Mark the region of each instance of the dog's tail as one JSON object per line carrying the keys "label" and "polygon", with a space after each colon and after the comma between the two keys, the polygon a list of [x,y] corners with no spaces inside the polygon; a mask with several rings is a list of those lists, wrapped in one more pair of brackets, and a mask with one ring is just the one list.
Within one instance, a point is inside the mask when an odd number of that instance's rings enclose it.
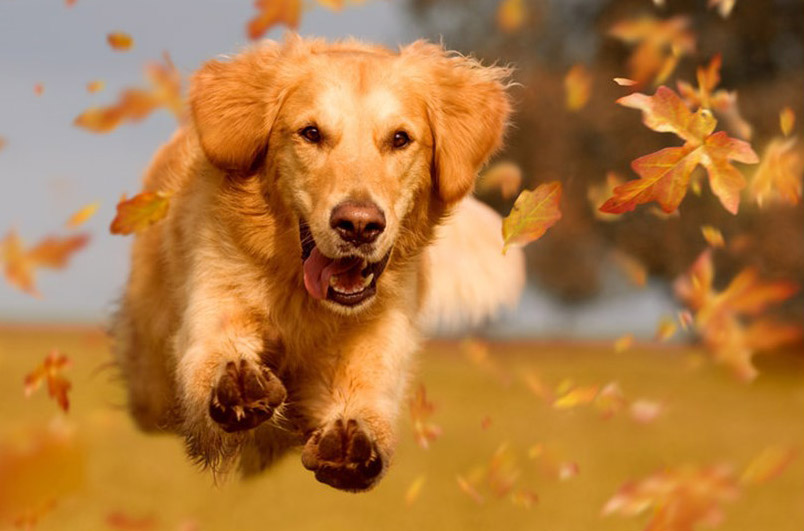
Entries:
{"label": "dog's tail", "polygon": [[425,260],[427,284],[421,323],[429,330],[455,330],[463,327],[477,325],[495,315],[504,307],[513,308],[518,302],[525,283],[524,255],[519,248],[509,249],[506,255],[502,255],[501,217],[491,208],[472,197],[468,197],[459,204],[449,219],[437,229],[435,243],[427,249]]}

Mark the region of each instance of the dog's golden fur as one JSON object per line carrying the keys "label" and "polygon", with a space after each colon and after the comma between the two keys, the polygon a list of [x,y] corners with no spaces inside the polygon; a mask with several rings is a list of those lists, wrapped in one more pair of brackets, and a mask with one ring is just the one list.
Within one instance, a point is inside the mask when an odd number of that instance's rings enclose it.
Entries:
{"label": "dog's golden fur", "polygon": [[[322,482],[351,491],[371,488],[387,468],[394,446],[395,421],[403,399],[411,356],[419,345],[418,323],[425,304],[438,310],[440,298],[472,305],[478,289],[461,294],[460,281],[451,278],[450,288],[428,288],[430,271],[455,269],[447,260],[471,260],[481,265],[462,282],[479,284],[484,315],[503,302],[515,300],[522,286],[522,259],[517,253],[498,263],[499,240],[461,248],[454,240],[448,258],[428,250],[436,228],[455,210],[471,213],[483,208],[469,197],[478,170],[500,144],[510,110],[506,68],[482,66],[475,60],[446,52],[439,46],[418,41],[395,52],[353,41],[332,44],[290,36],[284,43],[266,42],[226,61],[210,61],[193,76],[190,94],[192,120],[159,150],[146,174],[144,189],[173,192],[167,219],[138,235],[134,243],[131,275],[114,328],[116,356],[127,382],[131,413],[144,429],[175,431],[185,437],[190,455],[221,470],[238,458],[246,469],[261,469],[290,446],[304,445],[303,462]],[[353,309],[313,297],[304,289],[299,222],[307,223],[318,250],[327,257],[340,257],[346,251],[328,221],[332,208],[343,200],[371,200],[384,211],[388,227],[362,256],[372,263],[391,253],[373,297]],[[499,216],[489,213],[457,216],[468,235],[498,230]],[[309,143],[297,133],[312,122],[325,133],[318,145]],[[401,129],[409,134],[412,142],[400,150],[390,146],[388,136]]]}

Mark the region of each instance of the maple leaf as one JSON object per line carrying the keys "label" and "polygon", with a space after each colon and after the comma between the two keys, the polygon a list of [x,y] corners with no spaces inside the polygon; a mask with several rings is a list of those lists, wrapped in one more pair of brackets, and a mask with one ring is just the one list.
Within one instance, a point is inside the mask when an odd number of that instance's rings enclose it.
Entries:
{"label": "maple leaf", "polygon": [[[275,25],[284,25],[291,29],[297,29],[300,22],[303,7],[302,0],[255,0],[255,8],[258,12],[247,24],[247,34],[250,39],[255,40],[261,37]],[[318,4],[337,11],[343,7],[344,0],[317,0]]]}
{"label": "maple leaf", "polygon": [[696,73],[698,86],[697,90],[684,80],[677,81],[677,87],[680,95],[687,105],[694,111],[700,108],[709,109],[725,121],[727,128],[735,133],[737,137],[748,140],[752,137],[753,128],[741,115],[739,110],[736,92],[730,92],[722,89],[714,90],[720,82],[720,70],[722,63],[721,55],[717,53],[706,67],[698,67]]}
{"label": "maple leaf", "polygon": [[100,205],[100,202],[94,202],[83,207],[69,218],[66,224],[66,227],[71,228],[77,227],[83,224],[95,214]]}
{"label": "maple leaf", "polygon": [[637,516],[649,510],[651,514],[645,531],[692,531],[698,524],[715,525],[723,519],[723,504],[734,501],[740,494],[740,488],[731,468],[723,465],[719,466],[697,467],[689,465],[657,472],[640,481],[627,483],[605,504],[601,515],[606,516],[617,513],[626,516]]}
{"label": "maple leaf", "polygon": [[760,207],[768,203],[777,201],[794,205],[798,204],[802,193],[802,175],[804,167],[800,153],[796,148],[796,138],[774,138],[768,144],[763,152],[760,164],[754,173],[749,184],[749,194]]}
{"label": "maple leaf", "polygon": [[24,391],[27,398],[40,387],[43,381],[47,382],[48,393],[51,398],[57,401],[60,408],[66,412],[69,410],[69,400],[68,393],[71,387],[71,383],[65,378],[61,374],[63,370],[71,365],[71,362],[67,356],[55,349],[50,352],[50,353],[38,367],[24,377]]}
{"label": "maple leaf", "polygon": [[518,165],[514,163],[506,161],[502,161],[494,164],[482,173],[479,179],[477,188],[478,192],[486,192],[495,189],[499,189],[502,197],[506,199],[515,195],[520,188],[522,180],[522,172]]}
{"label": "maple leaf", "polygon": [[171,192],[143,192],[130,199],[123,197],[117,206],[117,213],[110,227],[110,232],[114,234],[127,235],[144,230],[167,215],[169,207]]}
{"label": "maple leaf", "polygon": [[66,266],[72,254],[85,247],[89,240],[89,236],[84,234],[63,238],[51,236],[45,238],[32,248],[26,250],[17,232],[12,229],[0,243],[0,262],[4,263],[4,273],[8,283],[34,296],[40,295],[35,286],[35,273],[37,268],[61,269]]}
{"label": "maple leaf", "polygon": [[39,519],[56,506],[57,501],[80,490],[84,483],[86,472],[84,449],[77,441],[73,430],[61,422],[53,422],[46,426],[36,426],[14,437],[4,437],[0,443],[0,524],[13,522],[18,528],[32,529]]}
{"label": "maple leaf", "polygon": [[583,64],[576,64],[569,70],[564,79],[564,85],[566,96],[566,108],[571,111],[577,111],[581,109],[588,103],[591,93],[592,77]]}
{"label": "maple leaf", "polygon": [[681,57],[695,50],[695,36],[688,28],[690,21],[685,17],[674,17],[664,20],[659,20],[649,15],[617,22],[609,31],[609,35],[622,41],[636,46],[628,61],[629,77],[638,84],[643,84],[653,80],[654,84],[659,84],[671,74]]}
{"label": "maple leaf", "polygon": [[180,74],[173,64],[168,54],[164,54],[164,63],[152,62],[145,66],[145,75],[151,85],[149,89],[141,89],[137,88],[124,90],[116,103],[103,107],[93,107],[88,109],[75,118],[74,125],[96,133],[105,133],[113,130],[125,121],[137,122],[143,119],[156,109],[164,107],[170,110],[179,120],[183,120],[185,105],[181,93],[181,78]]}
{"label": "maple leaf", "polygon": [[711,189],[728,211],[736,215],[739,205],[739,191],[746,186],[742,174],[729,162],[757,163],[758,158],[748,143],[730,137],[724,132],[713,133],[717,122],[708,111],[701,109],[693,113],[686,107],[678,95],[669,88],[661,86],[653,96],[637,93],[618,99],[621,105],[641,110],[643,115],[643,123],[649,128],[659,132],[672,132],[685,141],[683,146],[666,148],[632,161],[632,168],[642,178],[628,182],[613,189],[613,196],[600,207],[601,212],[622,213],[633,210],[637,205],[653,201],[658,202],[664,212],[670,213],[676,210],[687,192],[692,172],[700,164],[707,170]]}
{"label": "maple leaf", "polygon": [[559,206],[563,186],[557,181],[540,185],[533,191],[525,190],[521,192],[508,216],[503,219],[502,232],[504,242],[503,255],[510,246],[521,246],[538,239],[545,234],[548,229],[561,219],[561,213]]}
{"label": "maple leaf", "polygon": [[767,282],[760,280],[756,270],[748,267],[739,273],[721,293],[713,290],[714,272],[711,249],[706,249],[695,261],[688,272],[677,280],[674,287],[676,294],[694,313],[694,326],[717,361],[730,367],[739,378],[748,381],[754,379],[757,373],[752,363],[753,351],[779,347],[786,342],[801,338],[802,327],[793,325],[779,325],[765,319],[756,320],[752,325],[746,326],[744,319],[761,315],[769,306],[790,298],[798,289],[795,284],[784,281]]}
{"label": "maple leaf", "polygon": [[497,25],[504,33],[514,33],[521,29],[525,22],[527,11],[523,0],[501,0],[498,5],[496,15]]}
{"label": "maple leaf", "polygon": [[132,47],[133,43],[133,38],[128,34],[124,32],[112,32],[107,35],[107,41],[109,45],[113,50],[120,51],[128,51]]}
{"label": "maple leaf", "polygon": [[423,384],[418,387],[416,392],[409,402],[409,408],[414,435],[417,442],[422,448],[427,449],[431,442],[435,441],[441,434],[441,428],[434,424],[429,420],[435,410],[434,404],[428,401],[424,385]]}

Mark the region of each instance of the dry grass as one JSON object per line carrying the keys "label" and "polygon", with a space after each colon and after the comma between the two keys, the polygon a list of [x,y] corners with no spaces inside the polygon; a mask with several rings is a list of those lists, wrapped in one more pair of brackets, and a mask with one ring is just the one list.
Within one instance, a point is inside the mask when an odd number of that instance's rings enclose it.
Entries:
{"label": "dry grass", "polygon": [[[55,346],[72,356],[73,405],[69,415],[88,451],[86,487],[71,499],[62,501],[41,523],[39,529],[107,529],[106,515],[117,510],[135,517],[154,516],[154,529],[175,530],[192,521],[199,530],[326,529],[542,529],[551,531],[639,530],[644,521],[599,516],[602,505],[626,479],[641,477],[668,464],[729,462],[741,467],[768,445],[776,443],[804,444],[804,374],[800,358],[775,357],[761,363],[762,377],[751,386],[741,385],[722,370],[707,365],[693,370],[688,357],[700,353],[690,350],[636,348],[620,355],[607,346],[518,344],[491,348],[504,378],[480,369],[461,356],[454,344],[433,344],[421,356],[420,377],[438,408],[432,420],[443,428],[443,434],[428,451],[415,446],[407,418],[403,419],[401,444],[391,473],[375,491],[361,495],[344,494],[315,482],[294,454],[264,476],[245,482],[231,481],[215,487],[210,476],[197,470],[184,457],[180,440],[167,436],[147,436],[136,431],[121,408],[123,394],[108,363],[107,345],[100,334],[80,331],[0,330],[0,435],[33,423],[44,423],[56,414],[56,406],[41,392],[27,400],[22,395],[22,377]],[[622,414],[606,421],[588,407],[558,412],[533,396],[519,378],[525,368],[534,368],[550,383],[569,377],[580,383],[601,384],[617,379],[628,397],[660,399],[668,405],[667,413],[651,425],[639,425]],[[736,503],[727,506],[723,530],[800,531],[804,526],[804,459],[799,458],[782,476],[765,485],[748,489]],[[518,454],[523,480],[534,488],[541,499],[531,510],[516,506],[507,499],[491,498],[479,506],[458,489],[455,478],[487,460],[502,441]],[[580,475],[563,483],[540,473],[526,455],[527,448],[540,441],[580,465]],[[412,481],[423,474],[427,480],[414,505],[406,507],[403,495]],[[491,417],[491,426],[481,429],[481,419]]]}

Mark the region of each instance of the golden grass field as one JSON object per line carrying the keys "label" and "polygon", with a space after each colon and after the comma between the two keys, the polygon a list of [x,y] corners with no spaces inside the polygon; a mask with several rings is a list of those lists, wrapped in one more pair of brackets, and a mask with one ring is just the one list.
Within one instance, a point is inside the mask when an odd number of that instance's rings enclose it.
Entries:
{"label": "golden grass field", "polygon": [[[56,330],[20,327],[0,329],[0,433],[4,437],[62,415],[43,389],[25,399],[22,378],[56,346],[71,357],[74,365],[66,372],[73,384],[68,417],[86,454],[84,486],[41,518],[37,530],[88,530],[115,529],[108,520],[110,513],[128,516],[117,520],[117,529],[210,530],[472,529],[533,529],[549,531],[641,530],[646,518],[600,517],[601,508],[626,480],[641,478],[663,467],[687,464],[732,463],[738,471],[770,444],[804,444],[804,364],[801,357],[776,356],[759,359],[760,378],[750,386],[738,382],[724,369],[700,362],[702,352],[693,349],[639,346],[619,355],[607,344],[588,345],[523,343],[490,345],[493,370],[473,364],[454,343],[432,343],[421,352],[418,376],[437,408],[431,419],[444,433],[426,451],[415,443],[407,414],[402,417],[401,442],[391,471],[376,490],[360,495],[341,493],[319,483],[301,465],[298,455],[291,455],[268,473],[245,482],[233,478],[216,486],[210,474],[199,470],[185,459],[181,441],[175,437],[146,435],[137,431],[122,409],[123,392],[109,361],[108,345],[102,333],[88,329]],[[800,455],[782,475],[764,484],[745,489],[738,501],[724,505],[726,518],[720,529],[735,531],[801,531],[804,527],[804,459]],[[535,369],[547,383],[570,378],[582,385],[618,381],[627,397],[660,400],[667,411],[651,424],[639,424],[623,413],[606,420],[590,406],[558,411],[530,392],[520,375]],[[489,495],[479,504],[458,488],[455,475],[470,476],[472,469],[486,462],[503,442],[516,457],[522,483],[539,495],[531,509]],[[563,482],[546,474],[528,456],[528,449],[540,442],[561,458],[577,462],[580,474]],[[425,480],[417,499],[408,506],[404,497],[412,481],[423,476]],[[491,424],[480,426],[487,416]]]}

